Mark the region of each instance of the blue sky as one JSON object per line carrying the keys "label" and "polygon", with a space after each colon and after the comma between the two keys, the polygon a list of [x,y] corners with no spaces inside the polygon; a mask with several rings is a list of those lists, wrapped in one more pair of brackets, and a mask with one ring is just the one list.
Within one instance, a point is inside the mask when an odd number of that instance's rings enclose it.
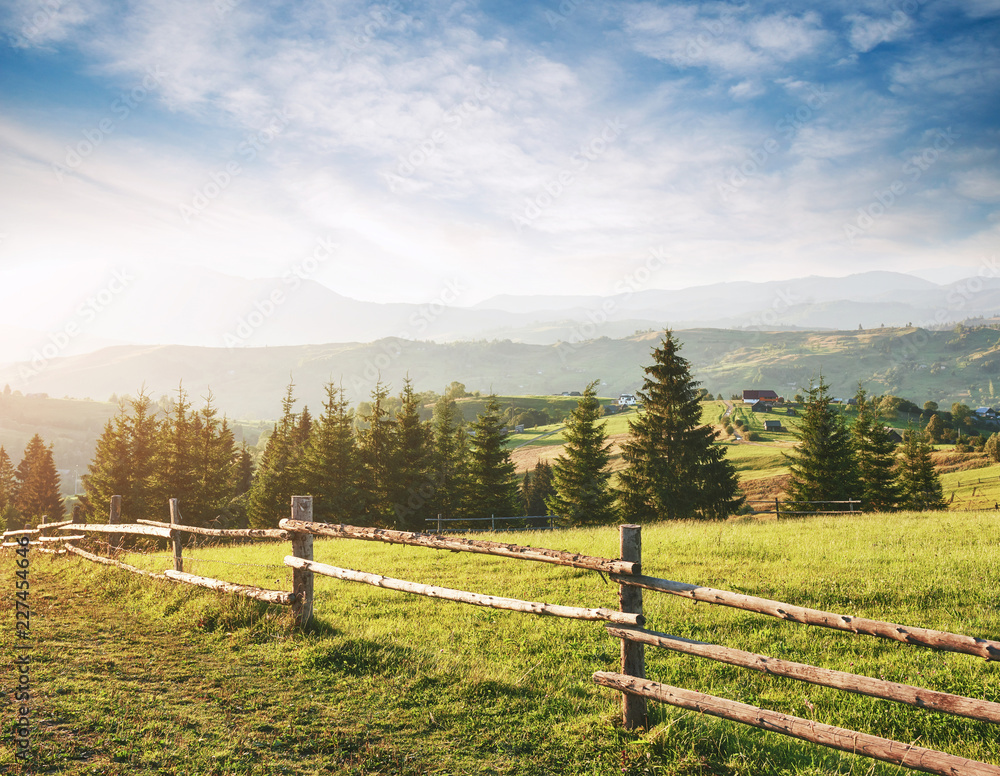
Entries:
{"label": "blue sky", "polygon": [[649,287],[678,288],[727,280],[774,280],[813,274],[839,276],[872,269],[905,271],[939,280],[975,275],[994,265],[1000,234],[1000,102],[1000,4],[999,0],[790,3],[474,3],[193,1],[9,0],[0,4],[0,165],[0,265],[8,290],[22,277],[83,278],[100,266],[142,270],[197,266],[243,277],[279,277],[322,244],[337,247],[313,278],[348,296],[377,301],[426,301],[458,281],[467,304],[498,294],[607,294],[638,267],[650,266]]}

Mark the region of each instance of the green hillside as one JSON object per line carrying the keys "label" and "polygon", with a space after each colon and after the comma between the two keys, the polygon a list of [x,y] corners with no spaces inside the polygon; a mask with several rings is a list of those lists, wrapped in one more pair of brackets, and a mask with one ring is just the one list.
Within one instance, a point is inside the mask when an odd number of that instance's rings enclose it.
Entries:
{"label": "green hillside", "polygon": [[[900,768],[652,702],[647,732],[622,731],[619,695],[594,684],[592,673],[619,667],[620,645],[601,624],[487,609],[317,577],[313,626],[305,633],[290,628],[286,612],[189,586],[143,578],[76,558],[32,555],[32,712],[37,750],[30,772],[61,774],[445,774],[753,776],[898,776]],[[642,527],[644,573],[835,612],[995,639],[1000,630],[996,580],[1000,572],[1000,527],[994,514],[904,514],[723,522],[679,521]],[[996,662],[790,622],[644,591],[643,604],[649,629],[789,660],[987,700],[998,699]],[[647,647],[645,672],[652,680],[999,765],[997,726]],[[449,588],[573,606],[618,608],[618,588],[594,572],[492,557],[365,542],[317,539],[316,561]],[[290,569],[281,565],[289,544],[185,547],[185,570],[272,589],[290,590]],[[516,542],[608,557],[619,553],[616,527],[518,535]],[[172,553],[164,548],[155,556],[130,552],[125,561],[157,572],[172,566]],[[14,606],[3,608],[1,645],[13,640]],[[0,746],[0,771],[15,769],[11,746]],[[479,537],[511,542],[510,533]]]}
{"label": "green hillside", "polygon": [[[280,412],[280,399],[291,378],[301,405],[321,407],[324,385],[331,380],[344,386],[351,403],[367,400],[377,379],[397,392],[408,375],[417,391],[442,391],[452,380],[464,383],[469,391],[507,395],[546,397],[583,389],[591,380],[600,380],[599,392],[607,397],[636,390],[662,332],[650,331],[620,339],[600,338],[583,342],[534,345],[501,340],[441,344],[392,338],[370,343],[345,343],[288,347],[219,349],[174,346],[116,347],[83,356],[56,360],[26,384],[17,365],[0,368],[0,380],[25,393],[44,391],[53,396],[100,397],[133,393],[144,384],[154,397],[173,394],[180,380],[193,398],[213,391],[219,408],[231,418],[274,419]],[[892,393],[921,405],[931,399],[946,407],[957,400],[975,406],[1000,403],[1000,331],[992,327],[937,331],[909,327],[834,332],[695,329],[676,332],[694,375],[714,395],[729,396],[746,388],[770,388],[788,397],[807,388],[822,373],[834,396],[852,396],[860,382],[873,394]]]}

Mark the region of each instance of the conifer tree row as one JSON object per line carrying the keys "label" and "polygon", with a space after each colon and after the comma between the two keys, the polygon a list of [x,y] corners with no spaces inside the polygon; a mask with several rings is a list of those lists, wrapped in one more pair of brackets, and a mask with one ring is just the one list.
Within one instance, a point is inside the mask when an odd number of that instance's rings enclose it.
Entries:
{"label": "conifer tree row", "polygon": [[143,389],[136,397],[121,400],[117,414],[107,422],[97,442],[94,456],[83,479],[85,492],[81,502],[88,520],[104,522],[112,495],[122,495],[122,519],[128,521],[143,519],[167,520],[167,499],[179,498],[184,524],[197,526],[245,524],[245,509],[242,496],[248,487],[251,460],[248,450],[238,451],[227,419],[219,418],[210,393],[202,410],[194,412],[183,387],[179,387],[172,410],[167,417],[157,418],[157,407]]}
{"label": "conifer tree row", "polygon": [[898,509],[928,510],[945,508],[941,485],[931,459],[931,433],[915,429],[908,430],[905,443],[899,454],[888,430],[879,418],[878,402],[869,399],[867,392],[860,385],[855,398],[857,416],[852,428],[848,429],[845,419],[832,404],[828,386],[821,374],[817,384],[812,385],[807,393],[805,412],[797,434],[799,442],[793,455],[785,455],[790,462],[791,478],[787,492],[797,511],[820,511],[835,508],[818,502],[860,500],[864,511],[890,511]]}
{"label": "conifer tree row", "polygon": [[35,433],[27,444],[20,462],[15,468],[6,450],[0,445],[0,531],[13,530],[36,526],[45,518],[46,522],[55,522],[64,519],[65,510],[60,492],[60,478],[55,466],[51,445],[46,446],[39,435]]}

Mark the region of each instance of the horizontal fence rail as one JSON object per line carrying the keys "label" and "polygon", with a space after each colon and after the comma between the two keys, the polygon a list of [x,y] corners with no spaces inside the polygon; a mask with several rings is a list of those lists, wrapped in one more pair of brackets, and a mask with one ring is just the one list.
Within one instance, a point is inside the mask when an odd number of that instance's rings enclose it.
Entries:
{"label": "horizontal fence rail", "polygon": [[[753,514],[775,514],[777,518],[783,515],[808,515],[812,516],[823,515],[858,514],[862,514],[861,501],[853,499],[846,500],[816,501],[803,500],[797,501],[781,501],[777,498],[771,499],[747,499],[745,503],[750,504],[766,504],[773,507],[773,509],[754,510]],[[804,505],[848,505],[847,509],[833,509],[823,510],[803,509],[795,510],[792,505]]]}
{"label": "horizontal fence rail", "polygon": [[165,575],[152,572],[135,567],[117,560],[96,555],[88,552],[72,545],[65,545],[67,551],[77,555],[93,562],[118,568],[144,576],[160,579],[166,579]]}
{"label": "horizontal fence rail", "polygon": [[408,593],[484,607],[581,620],[616,622],[641,625],[646,621],[642,615],[626,613],[603,608],[582,608],[527,601],[462,591],[385,577],[381,575],[335,567],[290,556],[284,558],[285,564],[295,568],[305,569],[322,575]]}
{"label": "horizontal fence rail", "polygon": [[305,531],[317,536],[373,541],[426,547],[437,549],[487,554],[518,559],[552,563],[576,568],[600,571],[611,574],[630,575],[640,573],[640,564],[635,562],[587,556],[576,553],[517,545],[468,539],[377,528],[321,523],[310,523],[283,518],[278,524],[282,529],[293,531]]}
{"label": "horizontal fence rail", "polygon": [[[451,532],[519,531],[542,530],[554,530],[556,516],[550,515],[543,516],[497,517],[494,516],[479,518],[426,518],[424,522],[436,526],[437,533],[441,534],[447,530]],[[490,522],[490,529],[464,528],[445,529],[445,524],[463,523],[485,523]],[[505,528],[497,528],[497,523],[514,523],[528,523],[527,527]],[[544,524],[531,524],[530,521],[545,521]]]}
{"label": "horizontal fence rail", "polygon": [[170,569],[163,572],[166,578],[226,593],[239,595],[268,603],[283,605],[292,605],[295,600],[295,594],[290,592],[271,590],[265,590],[257,587],[225,582],[215,579]]}
{"label": "horizontal fence rail", "polygon": [[801,718],[698,692],[682,689],[632,676],[607,672],[596,672],[592,677],[597,684],[629,694],[647,698],[678,707],[734,721],[843,751],[942,776],[1000,776],[1000,767],[987,764],[928,749]]}
{"label": "horizontal fence rail", "polygon": [[184,525],[179,523],[170,523],[141,519],[137,523],[149,526],[159,527],[180,532],[222,538],[263,538],[281,540],[287,540],[291,537],[288,532],[280,529],[216,529]]}
{"label": "horizontal fence rail", "polygon": [[64,530],[108,533],[152,536],[160,538],[171,538],[171,532],[169,528],[162,528],[154,526],[133,524],[75,524],[63,526],[58,530]]}
{"label": "horizontal fence rail", "polygon": [[609,625],[605,628],[610,636],[667,649],[755,670],[772,675],[786,677],[813,684],[906,704],[917,707],[1000,724],[1000,703],[993,702],[924,689],[879,679],[788,661],[657,632],[625,626]]}
{"label": "horizontal fence rail", "polygon": [[612,575],[613,579],[621,584],[675,595],[698,601],[722,605],[766,615],[789,621],[889,639],[909,644],[972,655],[991,660],[1000,660],[1000,642],[918,627],[912,627],[823,611],[752,596],[645,576],[628,576]]}

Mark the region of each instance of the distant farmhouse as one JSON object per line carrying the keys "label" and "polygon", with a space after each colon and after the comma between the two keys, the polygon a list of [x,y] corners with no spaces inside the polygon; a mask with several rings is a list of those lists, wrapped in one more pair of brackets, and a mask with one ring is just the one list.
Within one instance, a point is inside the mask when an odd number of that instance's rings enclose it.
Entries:
{"label": "distant farmhouse", "polygon": [[780,420],[764,420],[764,430],[769,431],[780,432],[784,430]]}
{"label": "distant farmhouse", "polygon": [[771,403],[777,402],[779,397],[774,390],[743,390],[742,395],[742,400],[744,404],[755,404],[759,401],[763,401]]}
{"label": "distant farmhouse", "polygon": [[629,407],[637,405],[637,399],[635,395],[631,394],[621,393],[618,399],[618,407]]}
{"label": "distant farmhouse", "polygon": [[890,440],[895,444],[900,445],[903,441],[903,436],[898,430],[886,427],[887,435]]}
{"label": "distant farmhouse", "polygon": [[1000,425],[1000,414],[994,409],[990,407],[980,407],[975,410],[975,414],[980,420],[993,425]]}

